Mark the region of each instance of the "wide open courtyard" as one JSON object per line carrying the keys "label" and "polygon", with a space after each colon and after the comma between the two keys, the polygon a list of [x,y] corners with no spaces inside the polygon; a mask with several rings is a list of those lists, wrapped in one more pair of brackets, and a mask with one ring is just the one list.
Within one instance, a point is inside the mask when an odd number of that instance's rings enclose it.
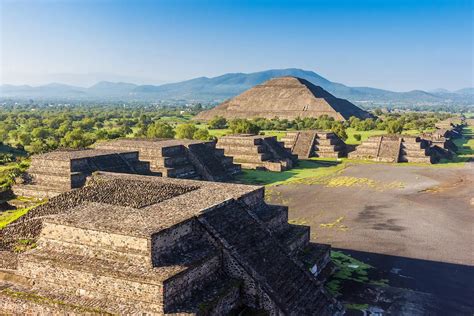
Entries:
{"label": "wide open courtyard", "polygon": [[257,172],[244,175],[254,181],[269,184],[267,191],[268,200],[288,205],[290,209],[290,222],[311,226],[312,238],[315,242],[332,244],[334,250],[333,257],[339,269],[328,288],[345,301],[350,314],[360,314],[364,311],[383,311],[398,314],[414,315],[418,314],[461,315],[472,315],[474,310],[472,286],[474,279],[473,225],[474,221],[474,163],[445,166],[386,164],[367,163],[306,161],[301,168],[290,174],[273,175],[274,179]]}

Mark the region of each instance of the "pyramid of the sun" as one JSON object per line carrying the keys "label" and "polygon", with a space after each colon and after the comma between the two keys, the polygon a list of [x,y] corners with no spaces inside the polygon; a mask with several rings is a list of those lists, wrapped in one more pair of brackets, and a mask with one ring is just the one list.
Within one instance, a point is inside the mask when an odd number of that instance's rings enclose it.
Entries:
{"label": "pyramid of the sun", "polygon": [[293,77],[280,77],[265,82],[250,89],[210,110],[199,113],[196,117],[197,120],[209,120],[216,116],[221,116],[229,119],[236,118],[254,118],[259,117],[271,119],[277,117],[281,119],[290,119],[310,117],[318,117],[323,115],[327,115],[337,120],[346,120],[353,116],[364,119],[372,116],[369,113],[361,109],[345,99],[340,99],[332,95],[320,87],[315,85],[304,79]]}

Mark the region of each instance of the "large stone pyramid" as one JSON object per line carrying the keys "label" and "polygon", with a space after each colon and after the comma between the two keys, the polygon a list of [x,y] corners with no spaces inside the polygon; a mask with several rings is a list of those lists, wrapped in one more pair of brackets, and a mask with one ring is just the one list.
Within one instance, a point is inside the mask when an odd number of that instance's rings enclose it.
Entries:
{"label": "large stone pyramid", "polygon": [[364,119],[372,116],[369,113],[361,109],[345,99],[340,99],[332,95],[320,87],[315,85],[304,79],[293,77],[282,77],[269,80],[262,84],[254,87],[231,99],[224,102],[213,109],[199,113],[196,118],[198,120],[209,120],[216,116],[222,116],[226,118],[250,118],[261,117],[271,119],[277,117],[281,119],[291,119],[309,117],[318,117],[325,114],[337,120],[346,120],[353,116]]}

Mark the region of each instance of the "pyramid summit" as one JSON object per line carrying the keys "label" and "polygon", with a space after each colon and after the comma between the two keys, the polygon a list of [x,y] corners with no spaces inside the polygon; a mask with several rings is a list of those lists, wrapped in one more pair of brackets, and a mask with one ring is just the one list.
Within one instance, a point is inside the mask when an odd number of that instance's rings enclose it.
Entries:
{"label": "pyramid summit", "polygon": [[371,117],[371,115],[345,99],[340,99],[334,96],[319,86],[313,84],[305,79],[290,76],[271,79],[246,91],[239,95],[222,103],[213,109],[199,113],[196,120],[209,120],[216,116],[222,116],[226,118],[250,118],[261,117],[271,119],[277,117],[281,119],[291,119],[309,117],[318,117],[323,115],[327,115],[337,120],[343,121],[348,119],[353,116],[363,119]]}

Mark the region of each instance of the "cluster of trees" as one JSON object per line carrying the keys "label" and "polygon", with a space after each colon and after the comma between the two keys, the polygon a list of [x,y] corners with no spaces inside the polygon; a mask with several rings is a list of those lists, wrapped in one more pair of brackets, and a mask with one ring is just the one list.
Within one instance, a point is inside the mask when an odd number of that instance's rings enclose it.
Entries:
{"label": "cluster of trees", "polygon": [[436,122],[452,117],[452,114],[442,113],[426,113],[412,112],[410,113],[394,113],[381,115],[376,119],[370,119],[361,120],[355,117],[351,117],[346,123],[346,126],[353,128],[358,131],[384,130],[388,133],[400,133],[406,130],[418,130],[421,132],[430,129],[434,129]]}
{"label": "cluster of trees", "polygon": [[69,148],[82,148],[87,147],[100,140],[106,140],[124,137],[148,137],[171,138],[176,137],[180,138],[207,139],[211,138],[207,129],[199,129],[192,124],[184,124],[176,126],[179,122],[186,122],[190,117],[189,112],[179,108],[166,109],[147,107],[136,107],[132,108],[103,106],[77,106],[72,108],[68,107],[10,108],[0,113],[0,142],[31,153],[38,153],[53,150],[60,147]]}
{"label": "cluster of trees", "polygon": [[[347,122],[340,122],[331,117],[324,115],[317,118],[297,118],[293,120],[273,118],[275,119],[256,118],[251,120],[245,119],[233,119],[229,121],[222,117],[214,117],[209,123],[209,128],[214,129],[230,129],[232,133],[257,133],[262,130],[301,130],[306,129],[329,130],[335,132],[341,139],[347,139],[346,129],[350,127],[358,131],[383,130],[389,133],[400,133],[406,130],[418,130],[421,132],[428,129],[434,129],[436,122],[453,116],[452,114],[444,113],[421,113],[417,112],[407,113],[399,113],[383,114],[380,110],[376,110],[377,118],[360,119],[352,116]],[[358,133],[356,137],[361,137]]]}
{"label": "cluster of trees", "polygon": [[342,122],[337,121],[333,118],[326,115],[322,116],[317,118],[303,118],[305,119],[298,118],[294,120],[283,119],[273,118],[275,119],[257,118],[251,120],[245,119],[233,119],[228,121],[222,117],[214,117],[209,123],[209,128],[214,129],[222,129],[226,128],[230,129],[232,134],[241,133],[257,134],[262,130],[278,130],[283,131],[292,129],[295,130],[309,129],[330,130],[334,132],[343,139],[347,138],[344,125]]}

